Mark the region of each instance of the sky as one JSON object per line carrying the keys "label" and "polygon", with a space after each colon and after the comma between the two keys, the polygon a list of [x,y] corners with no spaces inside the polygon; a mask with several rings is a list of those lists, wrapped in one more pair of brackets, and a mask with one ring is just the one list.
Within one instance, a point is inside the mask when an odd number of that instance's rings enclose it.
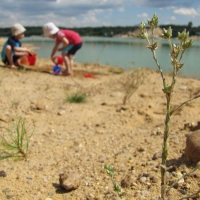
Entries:
{"label": "sky", "polygon": [[139,25],[143,21],[147,24],[147,19],[151,19],[155,12],[159,17],[159,24],[169,24],[186,25],[190,22],[192,22],[193,26],[200,26],[200,0],[1,0],[0,9],[0,27],[9,27],[16,23],[20,23],[25,26],[41,26],[49,21],[53,22],[58,26],[73,28],[74,27],[86,27],[109,26],[134,26]]}

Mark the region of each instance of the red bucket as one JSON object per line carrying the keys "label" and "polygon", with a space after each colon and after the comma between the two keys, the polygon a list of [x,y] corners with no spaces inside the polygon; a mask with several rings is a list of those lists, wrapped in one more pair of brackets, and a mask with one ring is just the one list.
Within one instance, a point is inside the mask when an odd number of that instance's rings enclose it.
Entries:
{"label": "red bucket", "polygon": [[63,60],[62,56],[54,56],[53,58],[53,62],[57,65],[62,65],[63,64]]}
{"label": "red bucket", "polygon": [[29,64],[30,65],[35,65],[36,63],[37,58],[37,54],[28,55],[30,54],[27,55],[27,56]]}

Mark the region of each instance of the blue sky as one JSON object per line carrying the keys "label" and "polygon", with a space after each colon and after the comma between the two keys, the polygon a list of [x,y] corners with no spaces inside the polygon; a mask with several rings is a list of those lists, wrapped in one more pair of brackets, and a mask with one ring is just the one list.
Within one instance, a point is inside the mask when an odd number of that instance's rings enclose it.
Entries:
{"label": "blue sky", "polygon": [[0,27],[9,27],[16,23],[20,23],[25,26],[41,26],[45,23],[50,21],[54,22],[57,26],[72,27],[101,26],[132,26],[140,24],[141,20],[147,22],[147,19],[152,17],[155,12],[159,17],[159,24],[170,24],[168,23],[186,25],[191,21],[194,26],[200,26],[200,0],[76,0],[72,1],[66,0],[1,0],[0,13]]}

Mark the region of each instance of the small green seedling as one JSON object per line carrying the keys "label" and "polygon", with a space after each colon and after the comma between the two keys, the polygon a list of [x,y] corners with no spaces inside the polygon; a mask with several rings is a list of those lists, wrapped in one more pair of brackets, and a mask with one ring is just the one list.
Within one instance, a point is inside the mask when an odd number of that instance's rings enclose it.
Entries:
{"label": "small green seedling", "polygon": [[110,176],[112,181],[113,187],[113,189],[116,193],[117,191],[118,197],[120,197],[121,200],[125,200],[121,197],[125,194],[124,192],[119,184],[115,182],[114,177],[114,172],[115,174],[113,167],[108,165],[105,165],[104,168],[109,176]]}
{"label": "small green seedling", "polygon": [[10,122],[8,128],[4,127],[0,127],[2,131],[0,137],[0,160],[6,159],[9,158],[15,158],[27,160],[27,156],[29,148],[29,144],[30,138],[31,138],[34,131],[35,126],[34,123],[28,124],[25,123],[25,119],[21,118],[19,118],[19,119],[13,122]]}

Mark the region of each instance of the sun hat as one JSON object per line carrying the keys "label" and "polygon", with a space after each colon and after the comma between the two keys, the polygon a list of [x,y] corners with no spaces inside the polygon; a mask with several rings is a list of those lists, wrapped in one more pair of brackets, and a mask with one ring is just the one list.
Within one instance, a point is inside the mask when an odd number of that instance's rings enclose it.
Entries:
{"label": "sun hat", "polygon": [[44,36],[49,36],[53,35],[59,31],[59,28],[55,26],[56,25],[52,22],[49,22],[45,24],[44,23],[43,28]]}
{"label": "sun hat", "polygon": [[25,32],[26,30],[21,24],[17,23],[15,24],[11,27],[11,29],[12,35],[15,36],[19,35]]}

